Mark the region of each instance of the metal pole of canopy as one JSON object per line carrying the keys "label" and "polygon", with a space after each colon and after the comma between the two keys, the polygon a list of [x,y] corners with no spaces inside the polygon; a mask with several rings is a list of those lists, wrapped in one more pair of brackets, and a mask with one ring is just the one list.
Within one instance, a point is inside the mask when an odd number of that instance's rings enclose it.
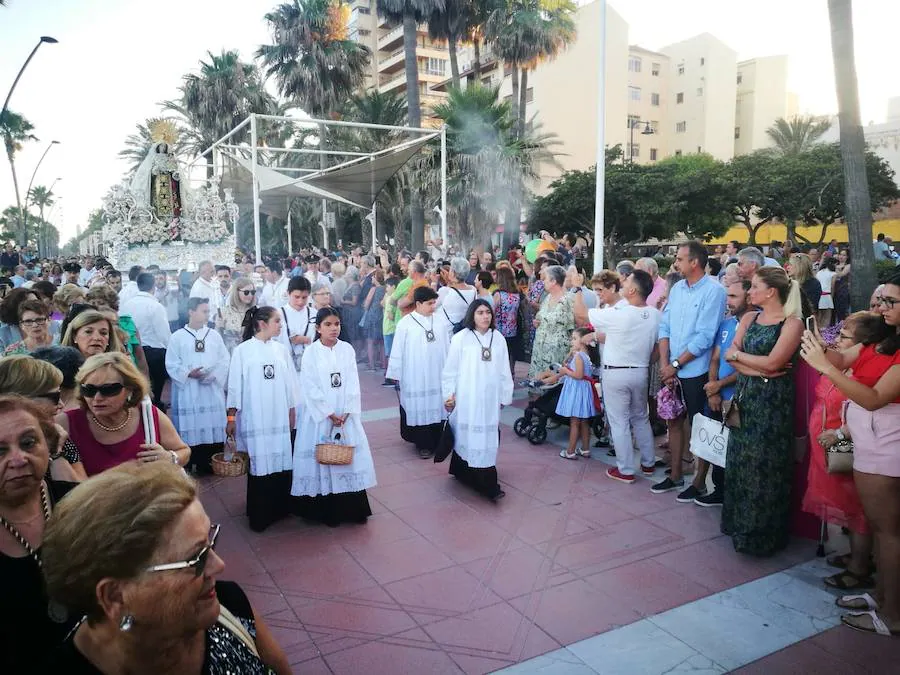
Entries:
{"label": "metal pole of canopy", "polygon": [[254,238],[256,264],[262,264],[261,251],[260,214],[259,208],[260,204],[259,189],[259,184],[257,178],[258,144],[257,129],[257,120],[255,114],[251,114],[250,120],[251,130],[251,167],[253,195]]}

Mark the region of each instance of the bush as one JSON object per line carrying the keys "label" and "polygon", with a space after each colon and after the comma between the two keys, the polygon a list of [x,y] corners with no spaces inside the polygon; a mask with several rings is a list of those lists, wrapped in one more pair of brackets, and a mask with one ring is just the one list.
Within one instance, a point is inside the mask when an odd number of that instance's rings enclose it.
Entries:
{"label": "bush", "polygon": [[897,274],[900,270],[892,261],[885,260],[881,261],[876,261],[875,265],[878,282],[879,284],[884,283],[890,278]]}

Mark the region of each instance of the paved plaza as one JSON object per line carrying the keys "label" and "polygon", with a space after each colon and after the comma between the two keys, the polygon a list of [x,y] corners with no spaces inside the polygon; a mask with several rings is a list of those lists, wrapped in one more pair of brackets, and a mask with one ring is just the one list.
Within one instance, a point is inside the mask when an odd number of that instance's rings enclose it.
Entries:
{"label": "paved plaza", "polygon": [[484,673],[508,669],[509,673],[581,674],[744,673],[889,673],[900,660],[900,641],[859,634],[839,625],[839,612],[819,580],[827,569],[815,555],[815,542],[797,540],[775,558],[758,560],[735,554],[729,539],[719,533],[720,510],[676,504],[673,494],[651,495],[649,478],[628,486],[605,478],[605,451],[596,451],[592,460],[564,461],[557,456],[559,431],[543,446],[534,446],[511,433],[518,410],[506,408],[497,470],[507,496],[496,505],[474,494],[447,475],[447,465],[424,461],[399,437],[396,392],[380,386],[381,376],[361,372],[365,423],[376,465],[378,486],[368,492],[374,515],[365,526],[324,527],[289,518],[261,534],[251,533],[244,516],[245,479],[214,478],[203,482],[203,502],[213,521],[223,523],[218,550],[227,564],[223,577],[240,582],[285,649],[297,673],[378,674]]}

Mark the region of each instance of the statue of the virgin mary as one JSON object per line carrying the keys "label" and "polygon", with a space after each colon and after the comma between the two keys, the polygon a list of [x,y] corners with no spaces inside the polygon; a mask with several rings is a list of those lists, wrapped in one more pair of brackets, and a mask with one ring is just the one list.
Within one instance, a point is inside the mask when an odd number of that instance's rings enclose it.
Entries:
{"label": "statue of the virgin mary", "polygon": [[173,220],[181,216],[184,201],[179,166],[172,149],[177,139],[177,131],[174,124],[168,120],[157,120],[149,125],[152,143],[149,152],[137,170],[131,182],[130,189],[135,198],[137,205],[150,208],[158,220],[168,226]]}

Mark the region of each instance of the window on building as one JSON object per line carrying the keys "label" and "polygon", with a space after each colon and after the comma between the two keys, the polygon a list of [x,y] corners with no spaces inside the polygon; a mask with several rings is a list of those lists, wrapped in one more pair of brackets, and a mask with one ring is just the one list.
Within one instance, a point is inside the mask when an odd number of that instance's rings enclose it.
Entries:
{"label": "window on building", "polygon": [[629,154],[632,160],[640,157],[640,145],[636,143],[634,144],[627,144],[630,150]]}
{"label": "window on building", "polygon": [[370,15],[370,7],[360,6],[355,9],[361,14],[366,15]]}
{"label": "window on building", "polygon": [[446,61],[442,59],[432,57],[428,57],[425,63],[425,74],[430,75],[441,76],[445,75],[446,65]]}
{"label": "window on building", "polygon": [[660,104],[660,97],[659,93],[651,93],[651,105],[654,106],[659,106]]}
{"label": "window on building", "polygon": [[638,115],[629,114],[627,117],[627,128],[631,128],[635,126],[640,120]]}
{"label": "window on building", "polygon": [[676,103],[681,105],[684,101],[684,92],[680,92],[676,94]]}
{"label": "window on building", "polygon": [[738,73],[737,75],[737,79],[736,81],[739,86],[742,82],[743,76],[742,78],[742,73]]}
{"label": "window on building", "polygon": [[697,152],[698,154],[702,153],[702,148],[701,146],[697,146]]}
{"label": "window on building", "polygon": [[740,139],[740,127],[735,127],[734,130],[734,138],[736,139]]}
{"label": "window on building", "polygon": [[683,63],[679,64],[678,63],[677,69],[678,75],[683,75],[685,71],[685,67]]}
{"label": "window on building", "polygon": [[654,76],[659,76],[661,67],[659,63],[652,63],[651,68],[651,75]]}
{"label": "window on building", "polygon": [[641,88],[632,86],[629,86],[629,92],[630,100],[635,101],[641,101]]}
{"label": "window on building", "polygon": [[686,132],[686,121],[676,122],[676,133],[682,133]]}
{"label": "window on building", "polygon": [[704,92],[703,87],[698,87],[697,90],[697,95],[698,97],[702,97]]}
{"label": "window on building", "polygon": [[358,33],[360,34],[358,35],[365,37],[370,35],[371,34],[371,30],[365,29],[359,29]]}
{"label": "window on building", "polygon": [[700,60],[700,64],[701,66],[705,65],[705,57],[701,57]]}
{"label": "window on building", "polygon": [[656,161],[658,157],[658,150],[655,148],[650,148],[650,155],[649,157],[650,161]]}
{"label": "window on building", "polygon": [[676,150],[675,152],[675,156],[677,157],[681,157],[682,155],[682,151],[680,150]]}
{"label": "window on building", "polygon": [[526,103],[530,103],[533,101],[534,97],[534,92],[533,87],[529,87],[526,91]]}
{"label": "window on building", "polygon": [[642,61],[640,57],[635,57],[633,56],[629,58],[628,67],[629,72],[640,73],[641,71]]}

